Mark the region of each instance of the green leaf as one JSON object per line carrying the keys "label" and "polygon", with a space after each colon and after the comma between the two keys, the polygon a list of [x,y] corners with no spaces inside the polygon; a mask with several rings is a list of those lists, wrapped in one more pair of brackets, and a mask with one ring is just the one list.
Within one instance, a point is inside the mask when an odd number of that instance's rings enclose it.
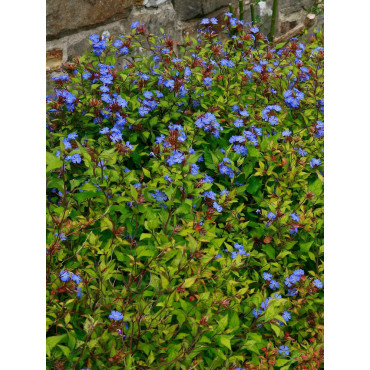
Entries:
{"label": "green leaf", "polygon": [[50,356],[50,352],[56,345],[68,337],[66,334],[63,334],[58,336],[48,337],[46,340],[46,348],[48,356]]}
{"label": "green leaf", "polygon": [[197,278],[195,275],[194,277],[193,277],[186,279],[185,280],[183,284],[184,289],[185,288],[188,288],[193,285]]}
{"label": "green leaf", "polygon": [[280,337],[282,332],[279,326],[274,324],[271,324],[271,327],[275,333],[277,337]]}
{"label": "green leaf", "polygon": [[46,155],[47,171],[53,170],[57,168],[59,168],[63,165],[63,161],[62,161],[57,157],[54,154],[47,152]]}
{"label": "green leaf", "polygon": [[240,322],[238,314],[235,312],[233,312],[230,320],[229,327],[230,328],[234,329],[235,328],[239,328],[240,324]]}
{"label": "green leaf", "polygon": [[161,280],[163,289],[167,289],[168,285],[169,287],[169,282],[167,278],[165,276],[161,275]]}
{"label": "green leaf", "polygon": [[218,321],[218,328],[220,332],[224,331],[226,329],[228,322],[228,314],[227,314],[221,318],[222,319]]}
{"label": "green leaf", "polygon": [[231,340],[232,336],[221,335],[220,338],[220,343],[226,347],[230,350],[232,350],[231,345]]}
{"label": "green leaf", "polygon": [[288,361],[289,363],[289,359],[278,359],[276,362],[276,366],[282,366],[286,364]]}
{"label": "green leaf", "polygon": [[151,257],[155,255],[155,251],[153,250],[149,250],[148,249],[140,251],[138,255],[137,254],[137,258],[144,257]]}
{"label": "green leaf", "polygon": [[309,186],[309,190],[314,194],[317,196],[319,196],[323,191],[323,182],[318,178],[316,178],[316,180],[312,182]]}
{"label": "green leaf", "polygon": [[130,190],[131,196],[135,199],[133,200],[137,200],[138,198],[138,193],[136,189],[131,185],[130,186]]}
{"label": "green leaf", "polygon": [[274,248],[270,245],[266,245],[262,247],[264,248],[263,249],[268,256],[272,259],[275,259],[276,253]]}
{"label": "green leaf", "polygon": [[60,348],[65,356],[68,357],[70,353],[70,348],[66,347],[67,346],[58,345],[58,348]]}
{"label": "green leaf", "polygon": [[255,194],[262,186],[262,182],[260,178],[254,177],[253,177],[249,179],[248,183],[247,192],[251,194]]}
{"label": "green leaf", "polygon": [[309,241],[311,242],[300,243],[300,249],[302,253],[308,253],[313,243],[313,241]]}

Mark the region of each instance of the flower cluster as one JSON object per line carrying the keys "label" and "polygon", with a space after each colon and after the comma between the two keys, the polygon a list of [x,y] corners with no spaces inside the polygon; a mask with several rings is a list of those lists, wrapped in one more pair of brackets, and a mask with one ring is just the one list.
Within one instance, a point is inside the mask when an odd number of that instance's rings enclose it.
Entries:
{"label": "flower cluster", "polygon": [[[320,368],[322,361],[317,354],[323,343],[323,164],[324,116],[322,34],[314,32],[307,43],[295,39],[273,46],[255,25],[228,14],[201,20],[196,38],[185,37],[181,45],[165,33],[160,36],[151,35],[144,24],[133,22],[129,33],[115,37],[106,32],[89,36],[90,50],[62,66],[63,75],[53,78],[54,90],[47,96],[47,291],[47,368],[57,368],[62,361],[65,368],[149,367],[194,368],[200,365],[205,368],[267,368],[275,365],[296,368]],[[207,352],[194,343],[207,343]]]}

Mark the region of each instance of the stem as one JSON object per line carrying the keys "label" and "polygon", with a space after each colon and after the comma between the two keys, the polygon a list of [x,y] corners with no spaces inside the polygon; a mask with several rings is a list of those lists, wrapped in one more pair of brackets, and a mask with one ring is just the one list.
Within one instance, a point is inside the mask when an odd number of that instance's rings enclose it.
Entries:
{"label": "stem", "polygon": [[250,8],[251,16],[252,24],[255,25],[255,11],[254,4],[250,4]]}
{"label": "stem", "polygon": [[244,19],[244,4],[243,0],[240,0],[239,3],[239,19],[242,20]]}
{"label": "stem", "polygon": [[273,5],[271,22],[270,33],[270,41],[272,42],[274,38],[275,32],[275,27],[277,12],[278,4],[278,0],[273,0]]}

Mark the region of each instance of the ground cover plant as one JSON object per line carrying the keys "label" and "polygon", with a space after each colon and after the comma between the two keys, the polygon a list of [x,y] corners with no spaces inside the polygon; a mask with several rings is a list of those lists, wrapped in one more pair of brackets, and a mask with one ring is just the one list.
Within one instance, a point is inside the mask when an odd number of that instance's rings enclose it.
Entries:
{"label": "ground cover plant", "polygon": [[[258,27],[242,22],[227,12],[224,19],[202,19],[197,39],[191,38],[180,44],[163,34],[158,37],[148,33],[144,25],[134,22],[130,34],[113,39],[107,35],[90,35],[91,48],[82,56],[64,65],[65,75],[55,78],[55,92],[47,98],[47,369],[316,369],[323,368],[323,86],[323,38],[320,32],[311,35],[305,45],[296,39],[274,46],[259,32]],[[124,67],[117,67],[118,60],[124,60]]]}

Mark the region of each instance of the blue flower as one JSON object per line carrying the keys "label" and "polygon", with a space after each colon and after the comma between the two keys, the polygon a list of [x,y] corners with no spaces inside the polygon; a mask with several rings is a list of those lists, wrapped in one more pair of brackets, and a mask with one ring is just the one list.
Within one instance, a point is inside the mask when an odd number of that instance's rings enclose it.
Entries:
{"label": "blue flower", "polygon": [[104,134],[110,133],[108,132],[110,131],[108,127],[106,127],[102,128],[99,132],[99,133]]}
{"label": "blue flower", "polygon": [[158,145],[158,144],[162,143],[165,138],[165,135],[161,134],[160,136],[156,137],[155,143]]}
{"label": "blue flower", "polygon": [[266,280],[271,281],[273,278],[272,274],[267,272],[264,272],[263,275],[264,280]]}
{"label": "blue flower", "polygon": [[246,155],[248,154],[248,148],[246,148],[246,147],[242,145],[237,144],[233,146],[233,149],[237,154]]}
{"label": "blue flower", "polygon": [[131,26],[132,29],[136,29],[140,24],[140,22],[138,21],[136,21],[132,23]]}
{"label": "blue flower", "polygon": [[282,132],[282,136],[287,137],[288,137],[293,133],[289,130],[286,130]]}
{"label": "blue flower", "polygon": [[313,158],[310,162],[310,167],[313,168],[316,166],[320,165],[321,164],[321,160],[316,158]]}
{"label": "blue flower", "polygon": [[323,288],[323,284],[319,279],[315,279],[313,282],[313,285],[320,289],[321,288]]}
{"label": "blue flower", "polygon": [[219,170],[221,174],[227,175],[231,178],[235,177],[234,176],[234,173],[232,169],[226,165],[225,166],[225,162],[224,161],[219,164]]}
{"label": "blue flower", "polygon": [[166,194],[157,190],[156,190],[154,194],[152,193],[150,193],[154,199],[155,198],[158,202],[162,202],[167,201],[168,198],[167,198]]}
{"label": "blue flower", "polygon": [[214,137],[218,138],[219,136],[219,132],[223,130],[223,129],[217,121],[216,117],[211,113],[208,112],[203,115],[202,115],[197,119],[195,123],[198,128],[202,128],[205,132],[210,132],[212,133]]}
{"label": "blue flower", "polygon": [[216,200],[216,195],[217,197],[216,193],[215,193],[212,191],[205,191],[203,194],[204,197],[214,200]]}
{"label": "blue flower", "polygon": [[71,276],[72,276],[72,280],[77,284],[79,284],[82,280],[82,279],[79,275],[75,274],[72,273]]}
{"label": "blue flower", "polygon": [[139,109],[139,113],[142,118],[144,116],[150,112],[150,109],[149,108],[145,106],[141,106]]}
{"label": "blue flower", "polygon": [[76,287],[76,295],[78,298],[82,297],[83,293],[84,294],[81,289],[80,287]]}
{"label": "blue flower", "polygon": [[206,86],[210,86],[212,85],[212,81],[213,81],[211,77],[206,77],[206,79],[205,77],[203,81],[205,85]]}
{"label": "blue flower", "polygon": [[123,55],[125,55],[129,53],[129,51],[128,47],[125,46],[118,51]]}
{"label": "blue flower", "polygon": [[64,233],[58,233],[60,234],[56,233],[55,234],[61,241],[65,241],[66,239],[66,237]]}
{"label": "blue flower", "polygon": [[71,156],[66,157],[66,160],[76,164],[80,164],[82,159],[81,158],[80,154],[76,153]]}
{"label": "blue flower", "polygon": [[231,68],[235,66],[235,63],[233,61],[223,58],[225,59],[222,59],[220,63],[221,65],[222,66]]}
{"label": "blue flower", "polygon": [[243,120],[241,119],[236,119],[234,122],[234,126],[238,128],[243,126]]}
{"label": "blue flower", "polygon": [[82,74],[82,78],[86,80],[90,78],[91,77],[91,73],[90,72],[86,72]]}
{"label": "blue flower", "polygon": [[216,202],[213,203],[213,208],[215,208],[217,212],[221,213],[223,209],[222,206],[221,206]]}
{"label": "blue flower", "polygon": [[286,322],[290,320],[291,318],[291,313],[288,311],[284,311],[282,315],[283,318]]}
{"label": "blue flower", "polygon": [[254,33],[258,33],[259,32],[259,28],[256,26],[252,26],[250,29],[251,32]]}
{"label": "blue flower", "polygon": [[270,220],[272,220],[276,218],[276,215],[274,213],[270,212],[269,213],[268,211],[267,216]]}
{"label": "blue flower", "polygon": [[153,93],[149,91],[147,91],[143,93],[144,97],[147,99],[151,99],[153,97]]}
{"label": "blue flower", "polygon": [[184,161],[185,157],[186,156],[182,153],[176,150],[173,150],[172,155],[167,159],[167,163],[171,166],[175,164],[176,163],[182,163]]}
{"label": "blue flower", "polygon": [[113,44],[114,47],[119,48],[123,45],[123,41],[119,39],[117,39]]}
{"label": "blue flower", "polygon": [[209,183],[213,183],[214,179],[210,176],[206,174],[205,175],[201,180],[202,182]]}
{"label": "blue flower", "polygon": [[170,79],[172,80],[168,80],[164,82],[164,86],[171,89],[174,88],[174,80]]}
{"label": "blue flower", "polygon": [[281,345],[279,348],[279,353],[283,355],[289,355],[290,353],[289,348],[285,345]]}
{"label": "blue flower", "polygon": [[110,137],[112,141],[112,142],[116,143],[122,141],[122,133],[120,132],[114,131],[111,135]]}
{"label": "blue flower", "polygon": [[192,164],[191,169],[191,174],[194,175],[198,175],[199,173],[199,166],[195,164]]}
{"label": "blue flower", "polygon": [[282,108],[278,105],[277,104],[275,105],[269,105],[265,107],[262,111],[262,117],[265,121],[270,123],[272,125],[277,125],[278,123],[278,119],[275,112],[280,112]]}
{"label": "blue flower", "polygon": [[293,220],[294,221],[299,222],[300,218],[300,217],[299,215],[295,213],[291,213],[290,216]]}
{"label": "blue flower", "polygon": [[169,175],[165,175],[164,178],[166,181],[173,182],[173,181]]}
{"label": "blue flower", "polygon": [[298,228],[294,226],[291,226],[290,230],[289,231],[290,234],[293,235],[297,233],[298,232]]}
{"label": "blue flower", "polygon": [[317,137],[321,137],[324,136],[324,123],[321,121],[317,121],[317,123],[315,127],[316,127],[317,133],[313,136]]}
{"label": "blue flower", "polygon": [[299,107],[300,102],[304,97],[305,96],[304,93],[295,88],[292,90],[287,90],[283,95],[285,99],[285,102],[288,108],[294,109]]}
{"label": "blue flower", "polygon": [[224,196],[223,195],[227,196],[229,193],[229,191],[225,189],[224,189],[220,192],[220,196]]}
{"label": "blue flower", "polygon": [[279,283],[276,281],[275,280],[271,280],[269,286],[272,290],[275,290],[279,288]]}
{"label": "blue flower", "polygon": [[299,155],[303,156],[307,155],[307,151],[306,151],[301,148],[299,148],[298,151]]}
{"label": "blue flower", "polygon": [[123,316],[121,312],[113,310],[109,316],[108,318],[112,320],[118,321],[123,319]]}
{"label": "blue flower", "polygon": [[59,278],[60,276],[61,281],[65,282],[70,280],[70,273],[66,270],[61,271],[59,274]]}
{"label": "blue flower", "polygon": [[246,141],[246,138],[243,136],[233,135],[235,136],[232,136],[229,140],[230,143],[239,142],[237,143],[242,143]]}

